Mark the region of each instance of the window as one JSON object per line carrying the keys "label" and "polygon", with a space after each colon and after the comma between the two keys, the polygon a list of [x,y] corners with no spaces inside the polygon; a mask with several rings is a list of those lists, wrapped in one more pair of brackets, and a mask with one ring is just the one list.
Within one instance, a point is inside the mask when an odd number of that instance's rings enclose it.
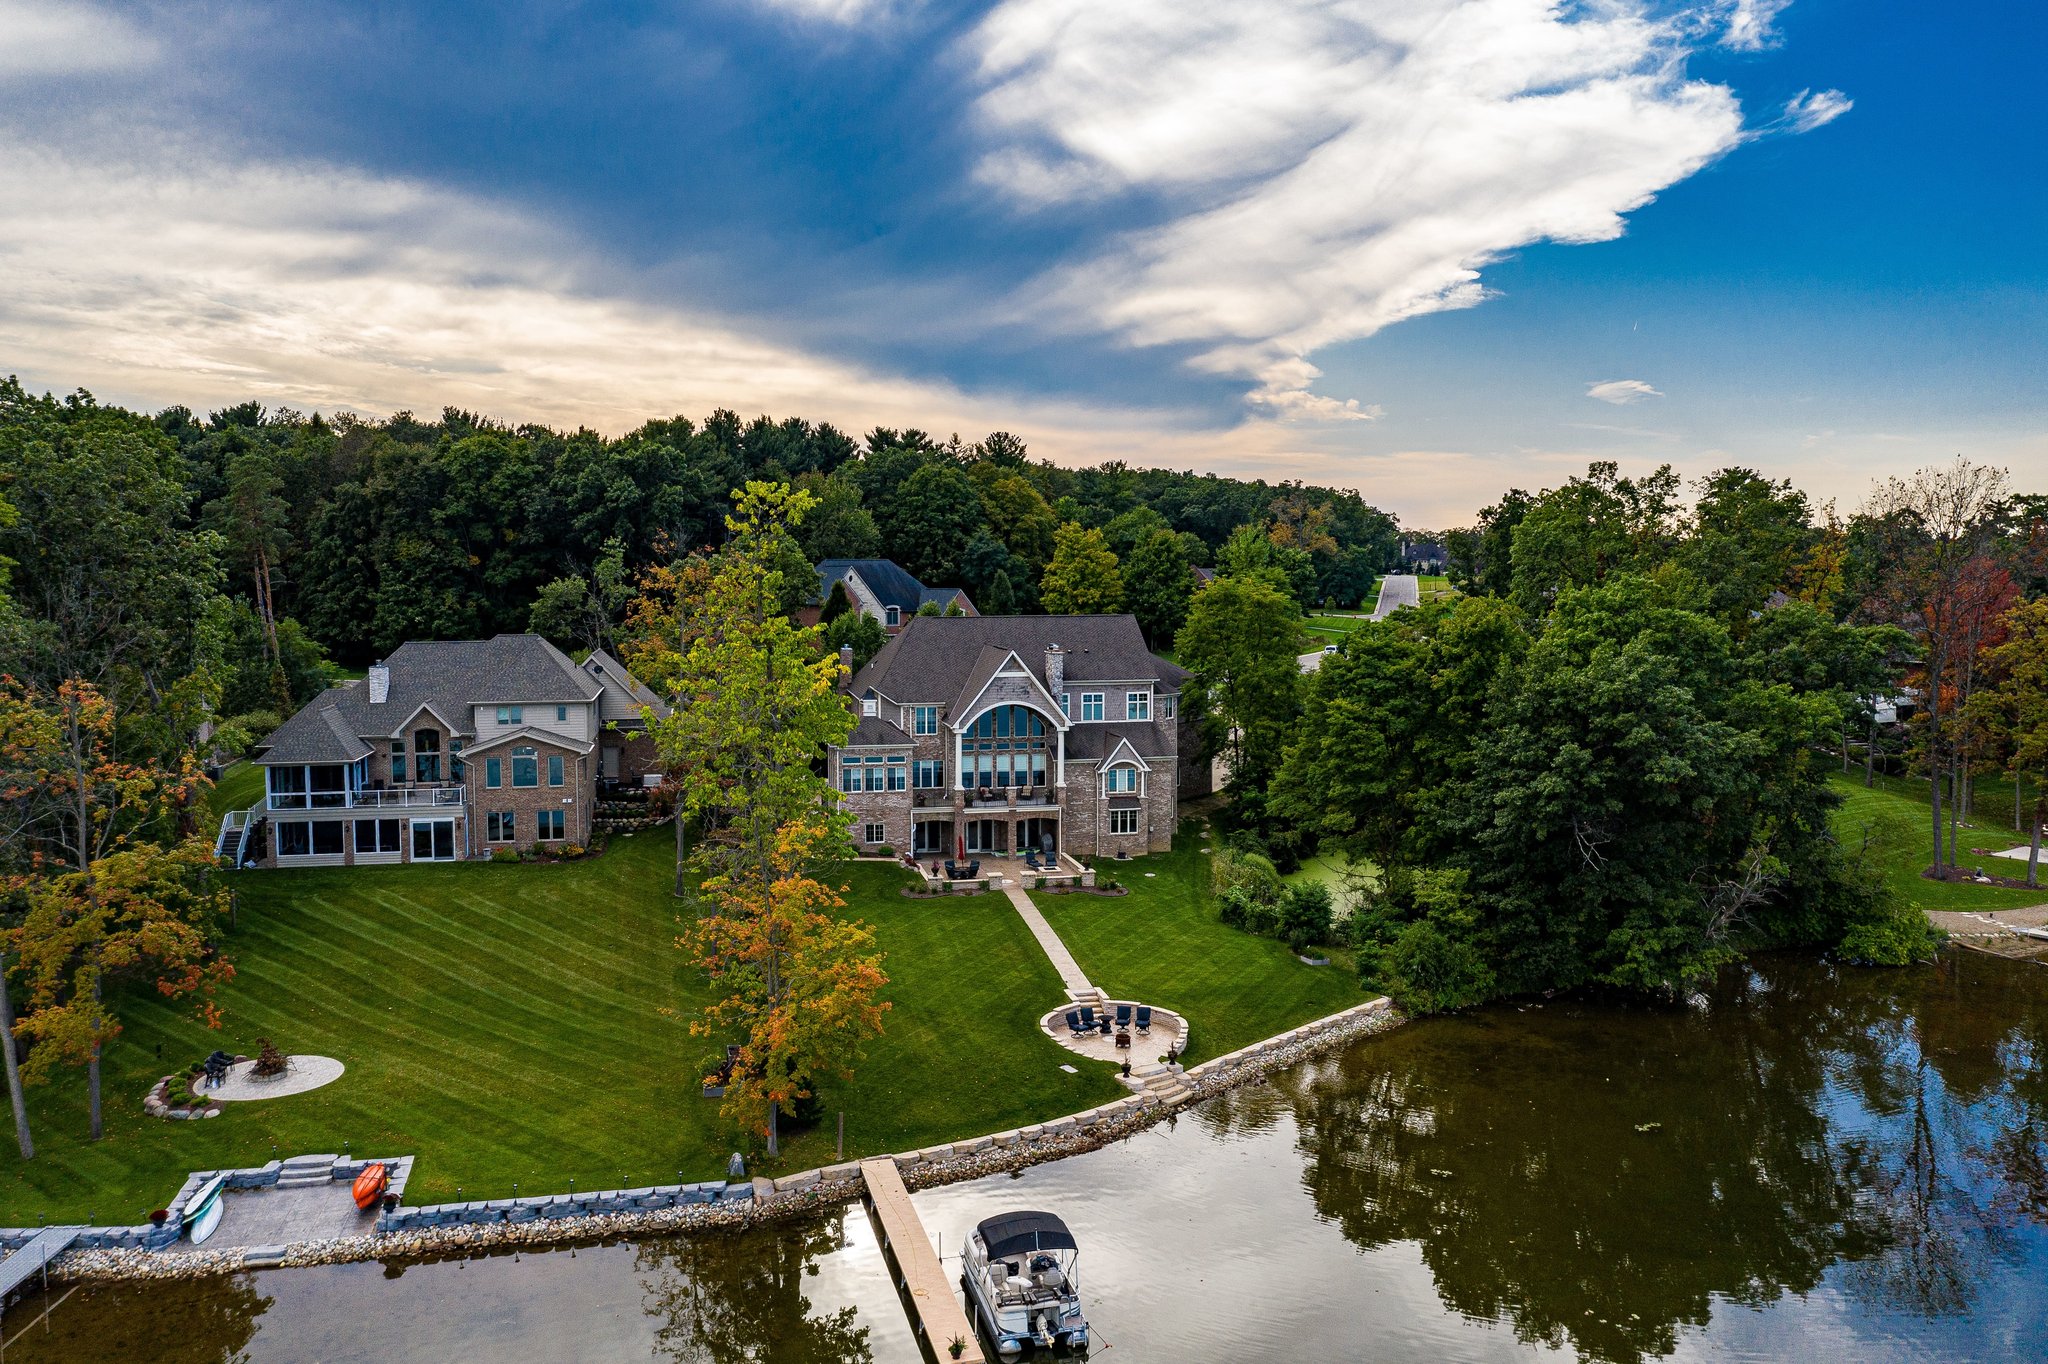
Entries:
{"label": "window", "polygon": [[1105,774],[1105,791],[1112,793],[1137,793],[1139,772],[1135,767],[1120,766],[1108,769]]}
{"label": "window", "polygon": [[496,711],[496,723],[501,726],[516,725],[523,722],[523,706],[497,706]]}
{"label": "window", "polygon": [[885,606],[885,622],[887,626],[893,628],[899,626],[901,622],[901,612],[900,607],[893,605]]}
{"label": "window", "polygon": [[537,838],[544,841],[562,841],[565,837],[566,822],[564,810],[558,808],[538,811],[537,820]]}
{"label": "window", "polygon": [[869,845],[879,845],[886,841],[886,826],[881,823],[866,823],[864,827],[864,842]]}
{"label": "window", "polygon": [[1081,720],[1086,721],[1101,721],[1104,717],[1104,693],[1082,693],[1081,698]]}
{"label": "window", "polygon": [[888,758],[887,773],[887,789],[891,791],[902,791],[906,788],[907,761],[905,757],[896,756]]}
{"label": "window", "polygon": [[942,760],[930,759],[920,759],[913,764],[912,785],[920,789],[943,787],[944,783],[944,765]]}
{"label": "window", "polygon": [[568,705],[557,705],[555,708],[555,718],[558,723],[566,723],[568,719]]}
{"label": "window", "polygon": [[438,730],[422,729],[414,732],[413,745],[416,780],[422,783],[437,783],[440,778],[440,734]]}
{"label": "window", "polygon": [[885,789],[886,779],[883,758],[870,758],[867,763],[866,782],[866,791],[877,792]]}
{"label": "window", "polygon": [[485,787],[494,789],[502,787],[502,761],[498,757],[486,758],[485,767]]}
{"label": "window", "polygon": [[1070,702],[1068,693],[1062,692],[1058,697],[1058,703],[1062,716],[1070,717]]}
{"label": "window", "polygon": [[561,787],[565,782],[564,756],[552,753],[548,758],[548,785],[552,787]]}
{"label": "window", "polygon": [[461,756],[465,743],[462,738],[450,738],[450,781],[461,782],[464,778],[466,768]]}
{"label": "window", "polygon": [[938,734],[938,723],[939,707],[934,705],[922,705],[913,707],[913,734],[920,736]]}
{"label": "window", "polygon": [[1138,816],[1140,812],[1135,809],[1121,809],[1108,811],[1108,832],[1112,834],[1135,834],[1139,832]]}
{"label": "window", "polygon": [[842,756],[840,790],[847,793],[860,792],[863,788],[863,759],[856,757],[848,757]]}
{"label": "window", "polygon": [[1159,697],[1158,714],[1162,720],[1175,719],[1177,714],[1177,694],[1163,694]]}
{"label": "window", "polygon": [[355,850],[358,855],[381,853],[397,854],[401,851],[400,836],[400,821],[395,819],[364,819],[355,821]]}
{"label": "window", "polygon": [[538,759],[536,749],[531,746],[517,746],[512,751],[512,787],[536,787],[538,783]]}
{"label": "window", "polygon": [[1126,719],[1135,721],[1150,719],[1150,693],[1134,691],[1126,695]]}
{"label": "window", "polygon": [[339,856],[344,853],[345,827],[346,821],[336,820],[321,820],[310,823],[311,851],[314,855]]}
{"label": "window", "polygon": [[277,823],[277,856],[282,857],[307,855],[311,852],[310,825],[304,821],[290,821]]}
{"label": "window", "polygon": [[391,780],[395,783],[403,783],[406,779],[406,750],[404,738],[392,738],[389,744]]}
{"label": "window", "polygon": [[487,816],[487,840],[494,843],[509,843],[516,839],[516,811],[491,811]]}

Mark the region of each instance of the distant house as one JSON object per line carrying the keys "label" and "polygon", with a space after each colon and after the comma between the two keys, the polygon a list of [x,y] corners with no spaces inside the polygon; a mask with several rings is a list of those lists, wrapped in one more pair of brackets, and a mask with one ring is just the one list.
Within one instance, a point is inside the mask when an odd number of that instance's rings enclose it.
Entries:
{"label": "distant house", "polygon": [[819,592],[816,602],[798,617],[805,623],[815,623],[835,584],[842,583],[856,610],[879,621],[888,632],[895,633],[924,606],[931,605],[943,614],[956,605],[962,614],[972,616],[978,614],[966,591],[956,587],[928,588],[893,561],[882,559],[828,559],[818,564]]}
{"label": "distant house", "polygon": [[1192,568],[1197,588],[1205,585],[1215,580],[1217,575],[1213,569],[1197,565]]}
{"label": "distant house", "polygon": [[612,784],[641,785],[657,759],[640,708],[664,715],[668,707],[603,650],[577,664],[538,635],[509,634],[482,641],[407,642],[358,680],[322,692],[265,739],[256,762],[265,773],[265,798],[252,808],[225,816],[216,849],[230,864],[278,867],[440,862],[485,857],[501,849],[589,843],[600,789]]}
{"label": "distant house", "polygon": [[1417,574],[1434,575],[1444,572],[1447,561],[1447,548],[1439,541],[1427,538],[1402,536],[1400,550],[1401,566],[1404,571]]}
{"label": "distant house", "polygon": [[1207,792],[1207,764],[1199,762],[1193,735],[1183,736],[1179,700],[1187,672],[1149,652],[1131,615],[915,617],[849,683],[858,724],[846,743],[829,754],[829,772],[861,844],[933,856],[1048,850],[1080,855],[1136,854],[1170,848],[1180,798]]}

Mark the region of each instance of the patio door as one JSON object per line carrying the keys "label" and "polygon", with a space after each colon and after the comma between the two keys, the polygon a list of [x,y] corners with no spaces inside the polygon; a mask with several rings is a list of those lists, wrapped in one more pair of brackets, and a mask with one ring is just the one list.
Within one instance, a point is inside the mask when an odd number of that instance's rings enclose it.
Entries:
{"label": "patio door", "polygon": [[412,861],[419,862],[455,860],[454,818],[415,818],[410,821]]}
{"label": "patio door", "polygon": [[1058,823],[1057,819],[1033,817],[1020,822],[1020,852],[1026,848],[1046,854],[1057,852],[1057,841]]}
{"label": "patio door", "polygon": [[1007,839],[1007,821],[982,819],[967,821],[965,825],[965,836],[966,850],[970,853],[997,853],[1005,851]]}
{"label": "patio door", "polygon": [[914,852],[919,855],[930,855],[951,856],[955,850],[952,821],[947,820],[925,820],[914,823]]}

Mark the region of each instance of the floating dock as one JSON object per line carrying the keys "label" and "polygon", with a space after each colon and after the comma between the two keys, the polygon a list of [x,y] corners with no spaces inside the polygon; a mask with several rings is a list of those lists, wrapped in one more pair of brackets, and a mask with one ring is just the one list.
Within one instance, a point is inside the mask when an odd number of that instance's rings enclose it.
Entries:
{"label": "floating dock", "polygon": [[[946,1362],[956,1358],[963,1364],[987,1364],[979,1338],[955,1297],[950,1282],[916,1212],[894,1160],[885,1158],[861,1162],[866,1205],[880,1226],[882,1248],[894,1267],[893,1277],[906,1302],[913,1328],[934,1357]],[[949,1352],[954,1340],[964,1341],[964,1351],[956,1357]]]}
{"label": "floating dock", "polygon": [[45,1229],[0,1264],[0,1309],[33,1276],[72,1244],[86,1228],[78,1226],[53,1226]]}

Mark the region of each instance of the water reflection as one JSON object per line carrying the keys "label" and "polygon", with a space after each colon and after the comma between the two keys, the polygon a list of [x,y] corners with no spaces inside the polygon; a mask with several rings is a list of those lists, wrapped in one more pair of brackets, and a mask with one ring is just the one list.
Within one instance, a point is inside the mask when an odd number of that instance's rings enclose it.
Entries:
{"label": "water reflection", "polygon": [[651,1242],[640,1247],[637,1267],[646,1277],[646,1310],[656,1323],[655,1340],[662,1355],[685,1364],[872,1364],[868,1326],[859,1324],[852,1305],[819,1312],[808,1295],[809,1281],[819,1275],[818,1258],[847,1249],[848,1217],[837,1217],[809,1225],[793,1226],[774,1236],[712,1236]]}
{"label": "water reflection", "polygon": [[1505,1010],[1410,1029],[1290,1080],[1305,1180],[1317,1208],[1361,1248],[1416,1242],[1445,1305],[1472,1318],[1509,1322],[1520,1339],[1623,1362],[1672,1352],[1684,1327],[1706,1327],[1719,1300],[1756,1307],[1814,1291],[1837,1264],[1844,1289],[1866,1309],[1931,1317],[1969,1314],[1987,1265],[2023,1256],[2015,1224],[2041,1225],[2043,1149],[2037,1052],[2044,1017],[2042,981],[1996,981],[2008,968],[1962,960],[1916,976],[1844,972],[1789,960],[1731,972],[1698,1008],[1666,1013],[1571,1004]]}

